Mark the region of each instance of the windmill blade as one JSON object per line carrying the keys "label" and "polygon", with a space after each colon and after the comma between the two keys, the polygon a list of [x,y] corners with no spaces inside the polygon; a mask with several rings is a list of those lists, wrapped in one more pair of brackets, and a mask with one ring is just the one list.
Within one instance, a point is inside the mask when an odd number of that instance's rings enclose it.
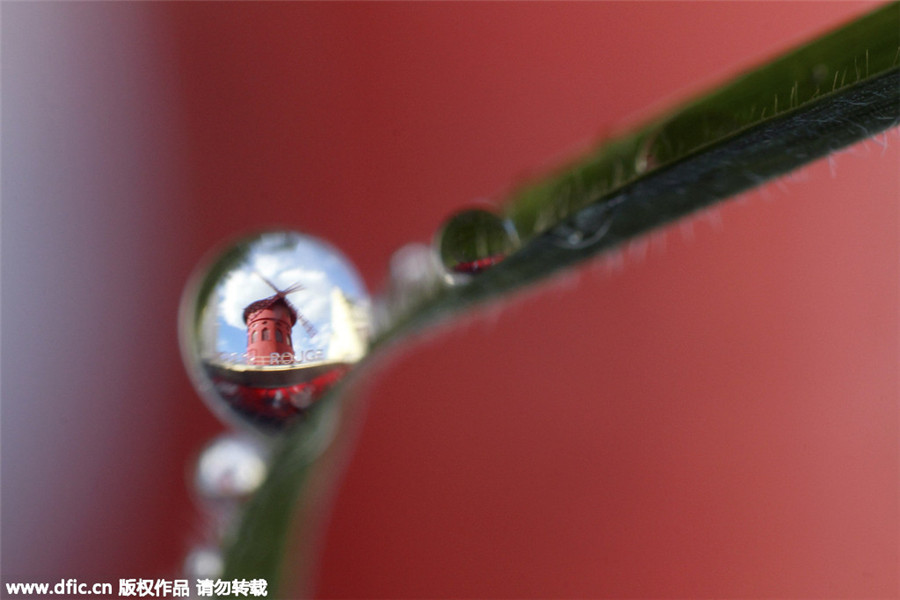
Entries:
{"label": "windmill blade", "polygon": [[306,289],[299,281],[284,290],[281,294],[286,295],[299,291]]}
{"label": "windmill blade", "polygon": [[254,269],[254,273],[257,275],[279,295],[284,295],[284,293],[268,279],[257,270]]}
{"label": "windmill blade", "polygon": [[298,311],[296,312],[298,320],[301,324],[309,337],[314,337],[317,333],[316,328],[305,318],[303,314]]}

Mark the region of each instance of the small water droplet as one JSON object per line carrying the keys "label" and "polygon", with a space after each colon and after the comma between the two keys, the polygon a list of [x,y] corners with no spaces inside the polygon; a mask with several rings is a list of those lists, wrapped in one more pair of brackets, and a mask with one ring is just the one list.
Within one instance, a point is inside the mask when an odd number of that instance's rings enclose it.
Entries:
{"label": "small water droplet", "polygon": [[582,249],[597,243],[607,235],[613,223],[616,208],[619,202],[615,199],[604,203],[591,205],[583,208],[570,218],[552,228],[549,232],[555,244],[565,249]]}
{"label": "small water droplet", "polygon": [[810,78],[813,84],[817,86],[820,86],[827,82],[829,74],[829,69],[827,65],[823,63],[819,63],[813,67]]}
{"label": "small water droplet", "polygon": [[423,300],[433,295],[441,286],[442,273],[430,246],[420,243],[410,243],[395,251],[390,260],[389,277],[385,292],[379,299],[376,309],[376,320],[380,328],[387,327],[398,314],[404,313]]}
{"label": "small water droplet", "polygon": [[190,551],[184,561],[183,570],[184,574],[189,580],[206,579],[218,579],[222,574],[224,570],[224,560],[221,551],[217,548],[210,546],[201,546]]}
{"label": "small water droplet", "polygon": [[201,497],[211,500],[241,501],[250,497],[259,487],[265,479],[267,472],[268,448],[257,439],[243,434],[229,432],[221,435],[206,446],[198,458],[194,476],[194,486]]}
{"label": "small water droplet", "polygon": [[420,243],[412,243],[399,248],[392,256],[390,262],[390,287],[399,293],[417,295],[431,291],[439,285],[440,275],[431,249],[428,245]]}
{"label": "small water droplet", "polygon": [[437,251],[440,261],[455,283],[459,276],[464,277],[478,273],[500,262],[518,247],[519,239],[511,222],[492,211],[478,208],[461,211],[449,218],[440,229],[436,241]]}
{"label": "small water droplet", "polygon": [[304,415],[307,408],[365,355],[370,328],[370,301],[366,289],[351,263],[335,248],[316,237],[289,231],[272,231],[246,238],[229,246],[199,267],[183,294],[179,323],[182,356],[195,386],[214,411],[227,422],[248,424],[261,432],[278,431]]}
{"label": "small water droplet", "polygon": [[647,136],[640,145],[635,157],[634,170],[636,175],[641,175],[652,169],[657,167],[659,163],[657,155],[657,141],[659,133],[658,131]]}

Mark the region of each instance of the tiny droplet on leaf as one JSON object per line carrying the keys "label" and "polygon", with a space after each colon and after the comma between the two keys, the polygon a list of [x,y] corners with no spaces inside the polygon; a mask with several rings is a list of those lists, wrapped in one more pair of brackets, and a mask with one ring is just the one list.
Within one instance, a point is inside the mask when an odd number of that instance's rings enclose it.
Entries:
{"label": "tiny droplet on leaf", "polygon": [[511,222],[494,212],[480,208],[475,208],[459,212],[447,219],[439,230],[435,243],[440,262],[453,282],[457,282],[462,278],[479,273],[502,261],[518,247],[519,241],[516,231]]}

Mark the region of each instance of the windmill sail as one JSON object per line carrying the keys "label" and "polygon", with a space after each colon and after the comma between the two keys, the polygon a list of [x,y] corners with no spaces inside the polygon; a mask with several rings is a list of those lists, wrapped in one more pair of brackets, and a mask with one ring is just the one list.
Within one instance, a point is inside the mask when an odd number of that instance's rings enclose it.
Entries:
{"label": "windmill sail", "polygon": [[306,289],[301,283],[297,282],[283,290],[279,288],[270,280],[263,275],[259,271],[254,270],[257,276],[276,292],[273,296],[259,300],[247,306],[244,311],[244,321],[247,322],[248,317],[254,312],[267,308],[273,305],[277,302],[283,302],[288,308],[291,314],[292,327],[298,320],[309,337],[314,337],[317,332],[315,328],[295,306],[287,300],[286,295]]}

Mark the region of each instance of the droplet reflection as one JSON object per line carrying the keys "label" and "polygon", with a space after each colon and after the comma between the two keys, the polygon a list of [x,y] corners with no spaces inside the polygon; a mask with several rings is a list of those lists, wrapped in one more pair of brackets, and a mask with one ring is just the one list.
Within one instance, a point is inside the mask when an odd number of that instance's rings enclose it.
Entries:
{"label": "droplet reflection", "polygon": [[363,284],[350,262],[332,246],[312,236],[286,231],[267,232],[235,243],[199,269],[185,290],[180,317],[180,337],[183,357],[196,387],[217,413],[228,421],[247,422],[260,431],[276,431],[293,422],[365,354],[370,325],[370,300]]}
{"label": "droplet reflection", "polygon": [[436,243],[438,255],[442,264],[455,281],[455,277],[476,274],[503,260],[519,246],[518,237],[512,223],[493,212],[482,209],[469,209],[455,214],[447,220],[439,231]]}

